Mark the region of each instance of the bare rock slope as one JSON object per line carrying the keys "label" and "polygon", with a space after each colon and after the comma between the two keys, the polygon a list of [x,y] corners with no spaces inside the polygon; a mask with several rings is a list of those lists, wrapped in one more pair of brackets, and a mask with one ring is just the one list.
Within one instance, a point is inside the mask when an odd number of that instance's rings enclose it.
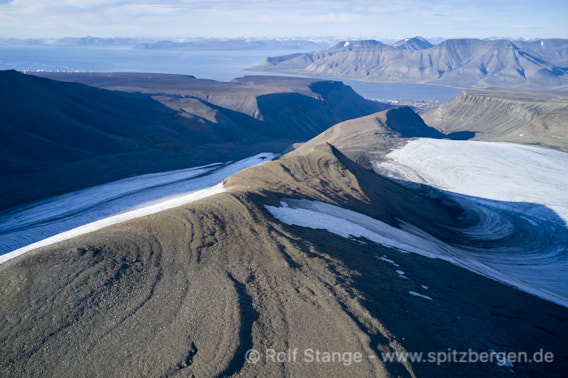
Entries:
{"label": "bare rock slope", "polygon": [[475,139],[491,141],[502,141],[520,143],[535,144],[564,150],[568,150],[568,92],[559,92],[528,90],[502,87],[498,88],[470,89],[464,91],[454,98],[435,109],[423,113],[422,117],[427,124],[445,133],[453,132],[468,131],[476,133]]}
{"label": "bare rock slope", "polygon": [[287,155],[296,155],[308,152],[319,144],[330,143],[338,148],[349,157],[360,164],[370,167],[369,162],[380,160],[393,149],[402,146],[411,138],[423,137],[439,139],[443,138],[464,140],[472,138],[475,134],[468,131],[462,131],[445,134],[426,124],[418,114],[408,107],[401,107],[380,112],[346,121],[333,126],[317,136],[299,146]]}
{"label": "bare rock slope", "polygon": [[[278,205],[282,197],[315,199],[354,210],[394,225],[404,222],[434,233],[440,225],[459,224],[458,209],[427,198],[358,166],[328,144],[317,146],[308,153],[268,163],[238,173],[224,182],[228,191],[185,206],[121,224],[31,252],[0,265],[0,343],[0,371],[11,376],[331,376],[507,376],[510,368],[493,363],[441,363],[385,362],[382,357],[387,352],[437,352],[477,350],[535,351],[542,347],[556,356],[553,364],[515,364],[515,373],[524,376],[546,373],[557,376],[565,373],[568,310],[446,263],[399,251],[367,241],[343,238],[324,231],[286,225],[271,216],[264,205]],[[307,362],[305,351],[361,353],[360,361]],[[298,347],[297,358],[279,362],[266,357],[270,350],[292,353]],[[252,348],[260,353],[257,363],[246,362],[245,353]],[[426,291],[431,300],[408,294]]]}
{"label": "bare rock slope", "polygon": [[341,42],[330,49],[270,58],[250,70],[352,79],[378,82],[419,83],[467,87],[487,86],[494,85],[546,88],[560,87],[568,85],[568,69],[566,63],[568,40],[539,40],[539,45],[505,40],[450,39],[433,46],[418,38],[414,38],[387,45],[374,40]]}

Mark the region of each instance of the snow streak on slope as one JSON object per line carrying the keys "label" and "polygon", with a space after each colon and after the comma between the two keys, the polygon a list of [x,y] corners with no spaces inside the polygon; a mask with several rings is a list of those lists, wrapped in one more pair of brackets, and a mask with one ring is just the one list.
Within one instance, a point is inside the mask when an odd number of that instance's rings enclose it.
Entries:
{"label": "snow streak on slope", "polygon": [[[443,242],[407,225],[407,230],[395,228],[383,222],[362,214],[318,201],[281,199],[281,207],[265,206],[274,217],[287,224],[318,229],[323,229],[343,237],[363,237],[369,240],[385,246],[397,249],[402,252],[413,252],[431,258],[438,258],[449,262],[485,276],[516,287],[524,291],[564,306],[568,308],[568,295],[566,291],[566,286],[561,287],[543,285],[533,276],[525,277],[524,272],[519,272],[514,269],[503,269],[495,264],[487,263],[482,256],[473,254],[466,250]],[[541,272],[542,276],[548,274],[550,270],[558,270],[565,272],[566,264],[561,267],[553,267],[545,272]],[[566,280],[561,284],[566,285]]]}
{"label": "snow streak on slope", "polygon": [[[32,204],[4,214],[0,218],[0,255],[15,250],[19,254],[32,249],[66,239],[127,220],[139,217],[177,206],[223,191],[222,185],[218,185],[222,180],[239,171],[265,161],[274,159],[276,155],[271,153],[262,153],[255,156],[232,163],[220,163],[199,167],[133,177],[66,194]],[[10,257],[6,255],[0,256],[0,263],[14,256],[11,252]]]}
{"label": "snow streak on slope", "polygon": [[31,250],[49,245],[81,235],[102,229],[102,228],[126,221],[145,216],[161,211],[176,207],[204,198],[208,196],[224,192],[225,190],[222,183],[212,187],[200,190],[183,195],[151,205],[99,220],[55,235],[0,256],[0,264],[18,256]]}
{"label": "snow streak on slope", "polygon": [[568,298],[568,229],[566,225],[568,218],[568,153],[540,147],[504,143],[423,139],[411,141],[402,148],[389,153],[387,162],[375,163],[375,172],[407,182],[423,184],[444,190],[434,194],[438,196],[449,196],[461,204],[470,218],[477,220],[470,228],[458,230],[463,238],[451,242],[469,256],[508,275],[517,277],[534,286]]}
{"label": "snow streak on slope", "polygon": [[281,208],[268,207],[272,214],[285,223],[314,228],[323,228],[344,237],[361,236],[385,246],[430,257],[440,258],[478,273],[568,307],[568,229],[566,225],[568,218],[568,153],[538,147],[502,143],[417,139],[386,156],[391,160],[374,164],[378,173],[401,180],[407,185],[423,190],[426,195],[451,198],[464,208],[464,228],[440,229],[442,234],[452,235],[444,243],[410,224],[401,223],[400,229],[358,213],[321,203],[286,201],[290,206]]}

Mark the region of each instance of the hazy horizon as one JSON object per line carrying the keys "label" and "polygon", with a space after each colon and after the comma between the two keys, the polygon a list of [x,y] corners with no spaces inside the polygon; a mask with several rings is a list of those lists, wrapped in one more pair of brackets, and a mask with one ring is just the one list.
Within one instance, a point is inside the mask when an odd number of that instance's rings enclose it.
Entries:
{"label": "hazy horizon", "polygon": [[426,3],[415,0],[402,2],[361,0],[345,1],[330,0],[298,1],[271,1],[249,0],[240,2],[217,0],[207,2],[192,0],[171,0],[160,2],[149,0],[66,0],[55,3],[44,0],[0,0],[0,38],[53,38],[94,36],[104,38],[160,38],[164,39],[201,37],[207,38],[317,38],[324,36],[343,40],[354,39],[395,40],[419,35],[428,38],[489,38],[496,36],[513,39],[568,38],[568,29],[565,20],[568,15],[568,4],[558,0],[538,1],[525,0],[475,1],[434,1]]}
{"label": "hazy horizon", "polygon": [[97,35],[82,35],[74,36],[68,35],[61,37],[49,37],[51,36],[23,38],[8,36],[0,36],[0,40],[39,41],[50,43],[67,40],[94,39],[133,41],[137,43],[142,42],[155,42],[166,41],[182,43],[185,42],[200,42],[209,41],[213,42],[236,41],[294,41],[323,42],[336,43],[351,40],[376,40],[387,44],[391,44],[404,39],[409,39],[417,37],[423,38],[433,44],[437,44],[446,40],[459,39],[497,40],[502,39],[514,41],[535,41],[547,39],[568,39],[568,37],[551,37],[547,38],[539,37],[526,38],[522,37],[500,36],[474,37],[431,36],[417,35],[402,36],[395,38],[386,38],[374,36],[363,36],[342,38],[335,36],[281,36],[267,37],[263,36],[249,37],[242,36],[220,37],[196,36],[171,36],[167,37],[153,36],[140,37],[132,36],[118,36],[104,37]]}

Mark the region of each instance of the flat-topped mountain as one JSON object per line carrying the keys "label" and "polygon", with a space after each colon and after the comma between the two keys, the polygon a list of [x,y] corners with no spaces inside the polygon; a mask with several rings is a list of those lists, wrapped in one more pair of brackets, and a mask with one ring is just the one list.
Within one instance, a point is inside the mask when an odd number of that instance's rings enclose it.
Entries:
{"label": "flat-topped mountain", "polygon": [[33,200],[138,174],[191,167],[210,163],[237,159],[264,151],[281,151],[292,143],[309,139],[336,123],[385,109],[386,105],[365,100],[341,83],[308,79],[264,78],[242,78],[230,83],[222,83],[185,76],[130,74],[61,74],[52,76],[70,81],[81,81],[107,89],[27,75],[12,71],[0,72],[0,174],[3,184],[0,190],[0,210]]}
{"label": "flat-topped mountain", "polygon": [[534,42],[515,42],[507,40],[451,39],[434,46],[422,38],[416,37],[389,45],[376,41],[351,41],[341,42],[329,49],[306,53],[267,58],[264,62],[250,69],[256,71],[261,71],[362,80],[381,82],[418,83],[468,87],[498,85],[543,88],[554,88],[568,85],[568,40],[551,39]]}
{"label": "flat-topped mountain", "polygon": [[382,110],[391,107],[384,104],[365,100],[349,87],[340,82],[303,78],[268,76],[248,76],[234,79],[229,82],[221,82],[182,75],[127,73],[33,73],[33,75],[69,82],[77,82],[91,86],[105,89],[147,94],[156,100],[186,116],[196,115],[217,122],[224,116],[216,116],[221,108],[235,112],[231,117],[226,110],[223,114],[232,119],[240,117],[237,122],[251,123],[250,117],[265,123],[257,123],[258,132],[266,136],[283,137],[305,139],[308,134],[316,135],[339,120],[344,120]]}
{"label": "flat-topped mountain", "polygon": [[475,140],[502,141],[519,143],[534,144],[568,150],[568,92],[541,91],[512,88],[495,87],[491,88],[464,90],[456,97],[434,109],[421,114],[427,124],[445,133],[467,131],[476,133]]}

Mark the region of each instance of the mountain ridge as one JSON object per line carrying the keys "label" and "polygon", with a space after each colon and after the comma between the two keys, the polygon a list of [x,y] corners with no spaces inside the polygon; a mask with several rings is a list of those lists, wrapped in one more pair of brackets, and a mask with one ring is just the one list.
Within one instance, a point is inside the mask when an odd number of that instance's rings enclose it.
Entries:
{"label": "mountain ridge", "polygon": [[476,134],[474,139],[479,140],[512,142],[517,143],[534,144],[568,151],[567,127],[568,123],[568,91],[544,91],[499,87],[490,87],[464,90],[454,98],[442,104],[438,107],[420,114],[427,124],[445,133],[468,131]]}
{"label": "mountain ridge", "polygon": [[[309,79],[263,78],[241,78],[230,84],[177,75],[127,74],[53,74],[59,78],[67,78],[68,82],[3,70],[0,74],[0,120],[0,152],[1,176],[5,184],[1,189],[0,210],[38,199],[139,174],[184,168],[244,158],[260,152],[280,152],[293,143],[309,139],[333,124],[353,117],[371,113],[389,106],[365,100],[341,83]],[[101,87],[89,86],[95,80]],[[83,84],[76,82],[81,78],[87,83]]]}
{"label": "mountain ridge", "polygon": [[[519,43],[520,47],[510,40],[450,39],[434,46],[415,37],[415,39],[403,40],[389,46],[377,41],[347,41],[339,43],[327,50],[267,58],[264,62],[248,69],[254,71],[262,71],[383,82],[417,83],[467,87],[504,85],[532,88],[551,88],[568,86],[568,40],[547,40]],[[412,40],[414,48],[397,48]]]}
{"label": "mountain ridge", "polygon": [[331,127],[317,136],[298,146],[285,156],[291,156],[306,153],[318,145],[328,143],[338,147],[342,153],[363,166],[371,168],[370,162],[384,159],[385,155],[392,150],[405,144],[409,139],[421,137],[440,139],[444,138],[463,140],[472,138],[475,134],[464,130],[446,134],[426,124],[421,117],[408,107],[400,107],[341,122]]}
{"label": "mountain ridge", "polygon": [[[225,181],[227,192],[170,210],[128,222],[30,252],[0,265],[0,297],[3,302],[0,365],[17,375],[70,373],[84,375],[94,371],[109,377],[127,374],[216,376],[224,374],[261,375],[303,375],[428,376],[439,375],[496,376],[508,374],[508,368],[495,363],[445,364],[384,361],[382,352],[522,350],[530,353],[543,347],[555,355],[554,363],[545,365],[546,373],[559,374],[565,370],[566,309],[437,259],[399,251],[362,239],[340,237],[324,230],[288,225],[274,218],[265,206],[279,206],[283,198],[318,200],[360,212],[394,225],[405,222],[430,230],[456,222],[456,210],[358,166],[329,144],[315,146],[310,152],[244,170]],[[267,350],[287,351],[291,348],[303,353],[309,348],[326,352],[359,353],[369,356],[358,363],[308,363],[300,359],[276,364],[262,357],[256,364],[246,360],[244,353],[253,348],[263,356]],[[514,364],[515,373],[522,375],[543,373],[540,364]]]}

